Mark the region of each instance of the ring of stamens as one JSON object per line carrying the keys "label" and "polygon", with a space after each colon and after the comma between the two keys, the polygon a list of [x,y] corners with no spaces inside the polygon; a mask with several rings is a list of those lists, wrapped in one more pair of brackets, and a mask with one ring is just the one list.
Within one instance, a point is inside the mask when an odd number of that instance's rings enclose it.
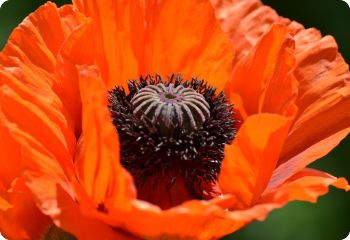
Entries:
{"label": "ring of stamens", "polygon": [[[215,183],[221,168],[221,162],[224,156],[224,148],[226,144],[230,144],[236,134],[233,106],[229,104],[223,92],[216,94],[216,90],[203,81],[195,78],[189,81],[182,80],[180,75],[172,75],[166,82],[158,74],[154,77],[149,76],[128,82],[128,94],[123,88],[118,86],[109,93],[109,107],[113,122],[118,132],[121,152],[121,164],[133,175],[137,189],[150,179],[161,179],[165,176],[173,178],[174,171],[177,176],[182,176],[186,184],[200,198],[201,194],[195,186],[199,186],[203,183]],[[191,110],[186,111],[186,106]],[[185,98],[191,96],[191,99]]]}

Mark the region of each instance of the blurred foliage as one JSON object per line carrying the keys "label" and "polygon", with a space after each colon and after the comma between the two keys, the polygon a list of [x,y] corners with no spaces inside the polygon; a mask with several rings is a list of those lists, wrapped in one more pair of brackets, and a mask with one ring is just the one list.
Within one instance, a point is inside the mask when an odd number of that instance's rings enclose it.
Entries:
{"label": "blurred foliage", "polygon": [[[317,204],[306,203],[302,202],[292,202],[282,209],[273,211],[264,222],[254,222],[237,232],[224,238],[224,240],[259,240],[263,239],[276,240],[289,240],[293,239],[304,240],[337,240],[344,239],[350,231],[350,194],[338,190],[332,189],[328,195],[320,198]],[[348,62],[350,62],[350,10],[346,3],[340,0],[262,0],[265,4],[270,6],[276,10],[280,15],[297,21],[301,23],[306,27],[317,27],[324,35],[329,34],[334,36],[338,43],[340,51]],[[22,21],[24,17],[44,3],[44,0],[8,0],[0,10],[0,48],[4,46],[11,31],[16,26]],[[310,166],[319,169],[324,170],[336,176],[344,176],[350,179],[350,163],[349,159],[350,145],[350,136],[328,155]],[[55,2],[58,6],[71,2],[68,0],[56,0]],[[350,111],[348,108],[343,111]]]}

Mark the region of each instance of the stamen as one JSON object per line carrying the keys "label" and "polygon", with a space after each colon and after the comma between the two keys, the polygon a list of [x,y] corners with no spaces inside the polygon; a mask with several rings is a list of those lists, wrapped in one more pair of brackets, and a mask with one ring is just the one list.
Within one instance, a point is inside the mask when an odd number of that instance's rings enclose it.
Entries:
{"label": "stamen", "polygon": [[137,187],[141,192],[143,184],[158,186],[162,183],[164,179],[169,179],[176,184],[177,178],[182,178],[186,187],[198,198],[205,198],[205,191],[200,186],[214,185],[221,168],[221,162],[224,156],[224,148],[226,144],[230,144],[236,134],[233,106],[229,104],[223,92],[216,94],[216,89],[209,86],[205,81],[194,78],[188,81],[183,80],[180,75],[172,75],[166,82],[157,74],[155,77],[149,76],[128,82],[128,93],[121,87],[117,87],[110,92],[109,99],[110,103],[109,107],[113,122],[118,132],[120,143],[122,165],[133,175]]}

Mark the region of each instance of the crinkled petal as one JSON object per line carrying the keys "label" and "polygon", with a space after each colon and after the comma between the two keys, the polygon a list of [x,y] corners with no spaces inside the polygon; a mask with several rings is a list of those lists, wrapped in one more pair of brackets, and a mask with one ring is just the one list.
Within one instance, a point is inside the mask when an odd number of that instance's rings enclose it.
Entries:
{"label": "crinkled petal", "polygon": [[81,97],[82,103],[82,134],[78,151],[76,158],[76,166],[79,178],[87,193],[96,204],[101,204],[106,208],[116,208],[125,209],[130,208],[130,200],[135,198],[135,192],[131,178],[124,168],[120,165],[120,153],[118,136],[115,128],[113,125],[107,105],[107,91],[97,69],[93,67],[83,66],[78,67]]}
{"label": "crinkled petal", "polygon": [[[34,104],[22,98],[18,95],[10,88],[6,86],[2,86],[0,89],[0,111],[14,124],[21,128],[25,133],[30,135],[43,145],[45,149],[54,155],[58,160],[65,170],[67,175],[68,176],[72,175],[72,158],[70,154],[64,134],[58,125],[50,119],[50,116],[46,115],[43,111]],[[69,133],[67,129],[63,129]],[[50,139],[50,141],[46,140]]]}
{"label": "crinkled petal", "polygon": [[100,1],[80,0],[72,1],[79,11],[80,11],[86,16],[91,18],[92,20],[94,34],[89,36],[86,40],[79,42],[94,42],[95,47],[83,49],[82,55],[93,53],[94,60],[96,61],[101,72],[102,77],[109,87],[114,87],[114,85],[121,85],[126,86],[126,80],[133,79],[138,77],[138,68],[137,59],[134,54],[131,39],[142,42],[143,29],[142,28],[143,24],[142,19],[143,15],[142,10],[142,6],[140,1],[118,1],[106,0]]}
{"label": "crinkled petal", "polygon": [[[48,152],[33,138],[20,130],[12,127],[11,132],[16,140],[22,146],[21,150],[23,163],[25,171],[24,176],[25,183],[35,198],[35,203],[39,206],[40,210],[51,217],[55,224],[72,233],[80,239],[86,240],[100,237],[106,239],[130,239],[128,238],[121,238],[123,235],[113,230],[108,226],[97,220],[86,218],[80,211],[78,203],[76,202],[75,195],[70,183],[63,172],[57,160]],[[26,231],[32,230],[33,236],[42,236],[52,223],[48,218],[40,213],[33,204],[31,194],[25,195],[23,191],[19,195],[21,200],[26,200],[25,204],[15,201],[14,210],[19,211],[12,214],[11,209],[3,209],[7,211],[6,220],[12,220],[16,221],[14,226],[21,226],[22,223],[26,225],[16,234],[29,234]],[[36,221],[32,221],[35,216]]]}
{"label": "crinkled petal", "polygon": [[137,77],[141,74],[153,74],[158,73],[164,76],[169,76],[173,73],[181,73],[187,78],[194,76],[204,79],[221,90],[228,78],[231,68],[231,63],[233,59],[233,50],[229,41],[222,31],[215,17],[214,11],[209,2],[197,0],[193,1],[178,1],[174,0],[162,1],[142,1],[138,0],[118,2],[109,0],[99,1],[77,0],[74,3],[77,8],[91,18],[95,34],[89,37],[97,36],[96,41],[96,48],[102,51],[103,55],[95,57],[108,88],[120,85],[126,86],[126,81]]}
{"label": "crinkled petal", "polygon": [[330,149],[332,149],[338,145],[341,139],[342,139],[348,134],[350,129],[348,128],[334,134],[320,141],[301,152],[287,161],[281,164],[274,170],[273,175],[269,183],[269,187],[274,187],[279,185],[295,174],[303,169],[315,160],[320,158],[324,156],[329,153]]}
{"label": "crinkled petal", "polygon": [[[9,41],[0,55],[0,80],[0,84],[5,85],[14,90],[23,101],[28,101],[40,109],[43,115],[59,129],[61,141],[64,141],[70,153],[74,152],[75,138],[71,130],[71,124],[70,119],[60,98],[60,94],[57,88],[59,84],[57,77],[55,76],[56,54],[64,39],[68,33],[64,30],[65,22],[61,21],[59,11],[53,3],[47,3],[32,14],[11,34]],[[20,111],[13,108],[13,115]],[[28,128],[31,123],[28,120]],[[39,125],[32,125],[39,128]]]}
{"label": "crinkled petal", "polygon": [[[62,43],[79,22],[78,14],[69,6],[59,9],[52,3],[47,3],[26,18],[12,33],[7,44],[0,54],[0,143],[1,161],[6,161],[6,167],[2,168],[1,178],[2,196],[13,206],[0,214],[6,216],[6,223],[1,223],[2,227],[6,225],[13,226],[13,231],[19,234],[20,238],[37,238],[45,226],[43,219],[48,219],[38,209],[48,214],[55,212],[53,201],[55,189],[54,185],[46,184],[46,170],[50,174],[56,171],[61,180],[73,175],[73,166],[71,156],[74,152],[76,143],[73,124],[70,115],[66,110],[65,104],[61,101],[62,93],[59,89],[59,81],[55,74],[56,56]],[[19,190],[15,187],[18,181],[24,182],[27,188]],[[33,217],[39,221],[32,221]],[[30,237],[24,237],[26,233]]]}
{"label": "crinkled petal", "polygon": [[[236,99],[235,95],[240,96],[242,106],[238,105],[240,112],[245,112],[245,116],[263,112],[274,113],[286,116],[295,114],[295,110],[294,101],[296,97],[297,89],[297,82],[293,75],[295,65],[294,50],[294,42],[289,33],[287,27],[280,25],[273,25],[270,31],[260,39],[256,47],[236,65],[230,80],[226,85],[225,90],[227,96],[230,98],[232,94]],[[231,99],[231,103],[235,99]]]}
{"label": "crinkled petal", "polygon": [[68,171],[73,171],[73,165],[71,164],[67,166],[61,166],[59,161],[50,151],[46,149],[44,145],[32,136],[23,130],[14,123],[10,121],[3,116],[0,115],[2,122],[6,124],[14,141],[21,146],[19,150],[21,157],[21,168],[23,172],[22,174],[25,178],[25,183],[32,192],[39,206],[43,212],[49,215],[52,214],[57,214],[56,201],[55,197],[56,193],[56,189],[55,184],[62,184],[69,193],[73,195],[68,183],[68,177],[72,174],[68,174],[64,171],[64,167]]}
{"label": "crinkled petal", "polygon": [[[3,121],[0,121],[0,162],[1,166],[0,175],[0,232],[9,239],[29,239],[38,238],[50,222],[49,218],[41,213],[35,205],[30,193],[24,184],[22,173],[22,163],[19,143],[14,140],[8,127]],[[34,217],[37,221],[31,221]]]}
{"label": "crinkled petal", "polygon": [[[7,122],[11,135],[21,146],[21,154],[24,182],[32,194],[22,195],[29,200],[28,206],[34,195],[35,204],[39,207],[40,211],[51,217],[56,225],[74,234],[80,239],[96,239],[99,235],[108,239],[119,238],[120,234],[114,231],[108,226],[96,220],[87,218],[81,214],[71,182],[75,182],[75,179],[68,179],[59,162],[41,143],[14,125],[13,123]],[[37,215],[31,215],[30,209],[27,209],[25,205],[16,202],[15,208],[23,211],[20,212],[23,222],[30,218],[33,224],[32,218]],[[38,220],[39,224],[36,229],[38,234],[43,235],[52,223],[50,219],[47,225],[42,225],[44,222]],[[29,223],[25,228],[32,227]],[[2,122],[7,121],[3,117]],[[37,209],[36,211],[41,214]]]}
{"label": "crinkled petal", "polygon": [[71,114],[74,123],[74,128],[77,136],[79,136],[81,132],[81,104],[78,73],[76,68],[76,64],[94,64],[94,56],[91,52],[96,49],[95,43],[93,40],[85,41],[92,38],[90,36],[94,34],[89,20],[87,20],[80,25],[70,34],[62,45],[58,55],[57,66],[57,71],[60,82],[60,86],[63,91],[65,96],[62,99],[67,107],[67,109]]}
{"label": "crinkled petal", "polygon": [[[333,38],[329,36],[322,38],[319,32],[315,30],[303,30],[298,33],[295,38],[301,45],[297,54],[297,67],[295,71],[295,75],[299,82],[299,95],[296,103],[299,109],[299,113],[281,155],[280,164],[287,161],[289,159],[297,157],[301,159],[304,158],[301,153],[307,151],[310,156],[311,150],[318,159],[331,150],[336,145],[324,143],[321,151],[319,146],[323,139],[332,137],[334,142],[339,142],[346,136],[345,132],[349,133],[350,121],[350,113],[346,109],[350,109],[350,75],[348,66],[338,52],[337,44]],[[315,146],[314,150],[311,149]]]}
{"label": "crinkled petal", "polygon": [[225,218],[225,210],[212,204],[210,204],[206,201],[188,201],[176,207],[163,211],[158,207],[148,203],[139,200],[133,201],[133,209],[130,211],[113,211],[106,213],[96,211],[93,206],[93,203],[89,203],[88,196],[82,202],[83,212],[88,216],[102,220],[107,224],[114,227],[116,230],[120,228],[144,238],[157,239],[175,239],[179,238],[190,239],[198,239],[202,240],[216,238],[230,233],[233,227],[243,226],[242,224],[233,222],[229,219]]}
{"label": "crinkled petal", "polygon": [[[289,202],[297,200],[315,203],[319,197],[327,193],[330,186],[332,186],[349,191],[350,187],[344,178],[337,178],[320,171],[312,169],[304,169],[290,178],[284,183],[274,188],[268,187],[262,195],[257,204],[246,209],[229,211],[225,217],[236,223],[241,223],[241,226],[249,223],[254,220],[258,220],[263,221],[271,211],[277,208],[281,208]],[[235,201],[235,198],[231,196],[226,196],[221,199],[214,200],[216,204],[224,208],[230,208],[231,204]],[[237,230],[237,228],[232,228],[232,230]]]}
{"label": "crinkled petal", "polygon": [[315,203],[318,197],[327,193],[328,191],[328,187],[331,185],[344,190],[349,191],[350,187],[347,182],[344,178],[337,178],[321,171],[306,168],[299,172],[294,175],[285,181],[285,183],[275,187],[274,184],[269,185],[262,197],[261,202],[274,202],[278,204],[284,204],[290,201],[295,200],[299,200],[311,202]]}
{"label": "crinkled petal", "polygon": [[[72,176],[73,170],[72,159],[68,152],[64,139],[56,124],[51,121],[38,107],[17,95],[12,89],[7,86],[0,87],[1,115],[1,123],[10,133],[11,138],[17,141],[12,153],[7,153],[14,157],[19,154],[21,172],[29,173],[31,170],[44,172],[49,168],[52,172],[57,168],[50,169],[52,158],[59,162],[65,171],[65,174],[61,173],[62,178],[65,175]],[[37,196],[45,197],[49,191],[46,189],[45,178],[38,180],[38,186],[31,178],[32,174],[28,174],[25,180],[28,185],[34,184]],[[37,152],[32,154],[25,151],[35,151],[36,147],[47,154],[43,156]],[[34,177],[38,177],[37,173],[33,173]],[[37,166],[38,162],[44,165]],[[31,139],[26,142],[25,138]],[[51,142],[46,140],[51,138]],[[28,186],[32,192],[33,190]],[[41,202],[45,205],[46,203]]]}
{"label": "crinkled petal", "polygon": [[259,114],[248,117],[241,127],[232,145],[226,147],[225,152],[225,157],[222,164],[222,168],[219,177],[219,184],[222,191],[233,195],[236,201],[234,208],[237,209],[245,208],[255,203],[265,189],[268,183],[273,171],[276,166],[280,152],[288,132],[290,126],[288,118],[273,114]]}
{"label": "crinkled petal", "polygon": [[[294,74],[298,81],[298,98],[296,103],[299,113],[281,155],[280,164],[298,156],[303,159],[301,152],[306,152],[310,155],[312,146],[317,146],[317,142],[335,135],[339,143],[345,136],[344,131],[350,126],[349,113],[343,109],[349,109],[350,99],[350,75],[348,66],[338,51],[337,45],[333,37],[329,36],[322,37],[319,31],[313,28],[305,29],[301,24],[279,16],[273,9],[262,4],[260,0],[248,0],[244,1],[234,0],[211,0],[223,29],[235,44],[236,48],[236,61],[242,59],[259,41],[264,34],[273,24],[280,23],[285,25],[293,32],[295,43],[296,68]],[[328,149],[319,152],[316,147],[313,154],[319,158],[323,156],[321,152],[328,153],[335,145],[330,144],[323,147]]]}
{"label": "crinkled petal", "polygon": [[216,12],[217,17],[221,22],[222,29],[225,31],[234,44],[236,49],[236,55],[235,62],[239,61],[243,57],[255,46],[261,37],[263,35],[270,30],[272,24],[277,23],[282,23],[286,24],[290,22],[288,19],[284,19],[278,16],[278,14],[271,8],[262,4],[260,0],[247,0],[243,1],[239,0],[211,0]]}
{"label": "crinkled petal", "polygon": [[[59,77],[55,76],[55,71],[57,62],[56,58],[63,42],[71,32],[74,29],[83,22],[83,16],[72,9],[72,6],[65,6],[59,9],[52,3],[47,3],[26,18],[13,32],[10,37],[8,42],[0,55],[0,63],[4,68],[3,70],[21,81],[15,85],[23,91],[28,90],[26,94],[32,95],[39,100],[35,103],[42,107],[48,103],[56,102],[55,97],[59,96],[65,108],[63,112],[65,118],[69,121],[70,127],[74,128],[75,123],[74,112],[69,107],[69,102],[64,100],[70,98],[69,92],[63,85]],[[53,110],[48,111],[50,112],[57,115]],[[38,96],[37,91],[43,92]]]}
{"label": "crinkled petal", "polygon": [[12,239],[39,239],[46,230],[51,223],[52,225],[50,218],[41,213],[35,205],[31,196],[27,188],[24,184],[23,178],[17,178],[13,183],[13,185],[9,191],[5,189],[0,189],[0,231],[5,238]]}
{"label": "crinkled petal", "polygon": [[117,230],[95,218],[92,218],[84,215],[79,206],[61,187],[58,187],[57,194],[58,203],[64,203],[63,206],[60,206],[61,212],[60,216],[55,220],[55,224],[63,229],[68,232],[72,234],[79,239],[84,240],[106,239],[131,240],[136,238],[118,231]]}
{"label": "crinkled petal", "polygon": [[145,18],[149,28],[145,30],[146,36],[145,41],[147,46],[143,62],[144,67],[141,72],[145,73],[149,72],[153,73],[158,72],[164,75],[168,75],[173,72],[178,72],[183,74],[187,78],[194,76],[204,79],[212,85],[222,90],[231,70],[231,63],[233,59],[233,49],[227,37],[222,31],[215,17],[214,11],[208,1],[186,1],[169,0],[165,1],[149,1],[146,5]]}
{"label": "crinkled petal", "polygon": [[9,131],[5,125],[4,127],[0,121],[0,165],[2,166],[0,169],[0,185],[5,189],[9,189],[11,186],[13,180],[18,177],[21,173],[21,157],[18,143],[13,140]]}
{"label": "crinkled petal", "polygon": [[177,238],[181,237],[187,239],[216,239],[235,231],[254,220],[264,220],[271,211],[277,208],[281,208],[290,201],[295,200],[309,201],[313,202],[320,196],[324,194],[328,191],[328,187],[332,185],[342,189],[349,190],[349,186],[345,179],[332,177],[328,174],[313,170],[304,170],[288,179],[285,183],[274,189],[266,189],[254,206],[239,210],[235,209],[236,197],[230,194],[208,201],[189,201],[168,210],[163,211],[159,208],[146,202],[136,200],[133,203],[134,208],[130,211],[122,211],[103,213],[97,211],[88,196],[84,196],[80,194],[83,212],[88,216],[99,219],[105,222],[116,229],[120,227],[140,236],[152,238]]}

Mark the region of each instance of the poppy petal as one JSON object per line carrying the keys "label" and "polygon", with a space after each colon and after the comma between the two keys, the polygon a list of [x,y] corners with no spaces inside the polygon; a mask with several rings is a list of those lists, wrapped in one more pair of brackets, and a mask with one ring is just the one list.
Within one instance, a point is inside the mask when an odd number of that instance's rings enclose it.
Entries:
{"label": "poppy petal", "polygon": [[[19,152],[21,159],[21,178],[23,178],[23,182],[30,191],[19,191],[17,194],[26,199],[28,204],[27,205],[20,201],[16,201],[13,207],[14,211],[17,211],[18,216],[23,216],[23,221],[27,219],[31,219],[40,213],[35,207],[30,210],[29,206],[37,206],[44,214],[54,217],[61,211],[57,208],[56,193],[56,185],[61,184],[69,193],[73,195],[68,183],[66,175],[61,167],[57,158],[38,141],[32,136],[19,128],[21,127],[12,122],[0,111],[0,120],[2,124],[7,127],[11,137],[21,147],[15,151]],[[72,163],[71,167],[65,166],[68,171],[72,173]],[[4,85],[0,90],[3,94]],[[36,214],[31,217],[30,213]],[[35,204],[30,202],[34,200]],[[8,219],[12,221],[16,219]],[[68,174],[69,177],[72,174]]]}
{"label": "poppy petal", "polygon": [[[104,236],[111,236],[116,237],[120,235],[114,232],[110,227],[94,220],[88,219],[81,215],[79,208],[75,200],[75,194],[70,182],[63,171],[57,159],[34,138],[8,122],[6,126],[11,126],[11,135],[21,146],[22,165],[24,170],[24,180],[26,185],[34,196],[35,202],[43,213],[50,216],[55,223],[66,230],[70,231],[83,239],[96,239],[97,235]],[[52,224],[50,220],[47,225],[39,225],[46,231]],[[36,217],[31,215],[27,218],[23,218],[23,221],[30,218]],[[32,195],[27,194],[28,200],[32,199]],[[29,214],[32,212],[21,212],[21,214]],[[37,231],[36,233],[43,234],[43,231]],[[20,209],[24,206],[17,204]],[[89,231],[85,228],[90,225]],[[7,121],[3,117],[2,122]]]}
{"label": "poppy petal", "polygon": [[[299,113],[290,133],[281,157],[280,164],[299,155],[300,159],[304,158],[301,153],[307,150],[309,156],[312,146],[318,146],[318,142],[331,136],[336,137],[336,139],[331,140],[339,142],[345,137],[344,131],[350,127],[350,116],[349,112],[343,109],[350,109],[350,75],[348,66],[338,52],[337,44],[333,38],[329,36],[322,38],[320,33],[313,29],[300,31],[295,37],[301,45],[297,54],[297,67],[295,71],[295,75],[299,82],[299,96],[296,102],[299,109]],[[322,151],[325,154],[333,148],[335,144],[324,144]],[[318,153],[320,148],[316,147],[313,154],[319,158],[324,155]]]}
{"label": "poppy petal", "polygon": [[222,164],[222,169],[219,178],[219,183],[221,190],[225,193],[230,193],[236,200],[235,209],[240,209],[249,206],[255,202],[266,187],[278,160],[279,154],[290,126],[288,118],[273,114],[259,114],[248,117],[241,127],[232,145],[226,147],[225,152],[225,157]]}
{"label": "poppy petal", "polygon": [[38,239],[45,231],[48,225],[52,223],[49,217],[43,215],[35,205],[31,196],[29,193],[27,188],[24,184],[23,178],[18,178],[13,182],[13,186],[6,193],[6,190],[1,190],[0,205],[0,231],[2,235],[9,239]]}
{"label": "poppy petal", "polygon": [[[236,223],[240,223],[244,225],[254,220],[258,220],[263,221],[272,210],[282,207],[289,202],[295,200],[307,201],[315,203],[318,197],[327,193],[329,186],[332,186],[349,191],[350,187],[344,178],[336,178],[326,173],[312,169],[305,169],[290,178],[283,184],[277,187],[273,188],[268,187],[257,204],[247,209],[240,210],[229,212],[226,216]],[[228,203],[232,203],[232,197],[228,196],[225,200],[224,198],[216,202],[218,205],[221,200],[222,207],[229,207]],[[237,226],[233,226],[232,230],[237,230]]]}
{"label": "poppy petal", "polygon": [[[228,96],[235,94],[240,95],[243,105],[243,107],[247,115],[250,115],[262,112],[277,113],[286,116],[292,112],[290,108],[296,108],[293,104],[296,97],[297,89],[297,82],[293,75],[293,71],[295,66],[294,51],[294,42],[290,35],[287,27],[280,25],[273,25],[270,31],[265,35],[261,39],[255,48],[237,64],[230,80],[226,85],[225,90]],[[246,83],[249,79],[249,84]]]}
{"label": "poppy petal", "polygon": [[[63,131],[60,125],[50,119],[50,114],[46,115],[39,107],[27,100],[25,100],[18,95],[11,89],[4,85],[1,89],[0,96],[1,110],[3,114],[17,125],[24,131],[32,136],[36,139],[50,152],[55,155],[67,172],[67,175],[72,174],[69,169],[71,165],[71,156],[67,145],[67,141],[63,133],[71,134],[70,130],[66,127]],[[55,111],[55,109],[50,106],[49,107]],[[50,138],[50,142],[46,140]]]}
{"label": "poppy petal", "polygon": [[331,149],[332,149],[339,144],[340,140],[344,138],[350,132],[350,127],[334,134],[330,136],[311,146],[295,156],[287,161],[281,164],[274,170],[273,175],[269,184],[270,187],[274,187],[279,185],[295,174],[303,169],[311,163],[316,160],[324,156],[329,153]]}
{"label": "poppy petal", "polygon": [[325,173],[314,171],[304,170],[290,178],[285,184],[273,189],[266,189],[262,198],[257,201],[255,206],[251,206],[247,209],[237,210],[232,203],[236,203],[236,197],[228,194],[210,201],[188,201],[176,207],[163,211],[157,207],[146,202],[135,200],[133,204],[135,208],[130,212],[111,212],[104,214],[95,210],[91,210],[91,206],[85,205],[88,201],[83,201],[84,212],[95,218],[100,219],[117,229],[121,227],[131,232],[152,238],[174,238],[180,236],[184,238],[209,239],[215,239],[237,230],[253,220],[264,220],[271,211],[277,208],[281,208],[290,201],[294,200],[315,201],[317,197],[326,193],[329,185],[349,190],[349,186],[344,178],[337,179]]}
{"label": "poppy petal", "polygon": [[89,64],[93,65],[95,61],[94,57],[95,41],[91,40],[87,41],[86,39],[91,39],[90,35],[93,35],[91,23],[87,18],[82,24],[73,30],[62,45],[58,54],[57,69],[58,76],[60,80],[60,86],[62,94],[61,98],[74,122],[73,130],[74,129],[77,137],[81,134],[81,103],[79,85],[79,77],[76,68],[76,64]]}
{"label": "poppy petal", "polygon": [[262,202],[273,202],[279,204],[284,204],[290,201],[295,200],[299,200],[311,202],[315,203],[318,197],[327,193],[328,191],[328,187],[331,185],[344,190],[349,191],[350,187],[347,182],[344,178],[337,178],[330,175],[321,171],[306,168],[291,177],[284,183],[279,186],[275,187],[271,185],[267,188],[261,199]]}
{"label": "poppy petal", "polygon": [[222,90],[231,70],[231,65],[233,58],[233,49],[227,37],[222,31],[215,17],[214,10],[209,2],[197,0],[193,1],[184,1],[169,0],[165,1],[148,1],[145,12],[147,13],[145,17],[148,27],[145,38],[146,48],[143,63],[146,67],[141,70],[144,74],[148,72],[154,73],[158,72],[164,76],[177,72],[182,73],[185,78],[189,79],[194,76],[204,79],[213,86],[217,87],[219,91]]}
{"label": "poppy petal", "polygon": [[[52,3],[47,3],[26,18],[12,33],[8,42],[0,54],[0,99],[1,103],[0,116],[0,142],[7,141],[0,145],[1,161],[8,161],[1,170],[6,170],[6,174],[1,173],[1,185],[9,203],[13,206],[0,214],[5,216],[6,224],[0,226],[10,226],[14,237],[19,239],[28,238],[33,239],[39,237],[46,225],[43,221],[49,221],[49,218],[41,213],[36,205],[47,210],[50,201],[47,205],[39,203],[29,191],[35,188],[34,179],[40,178],[41,174],[36,174],[45,169],[51,169],[52,165],[45,157],[41,158],[38,152],[25,156],[31,147],[46,153],[50,160],[54,158],[57,165],[57,159],[65,170],[65,174],[72,175],[73,169],[70,156],[75,150],[75,137],[69,122],[69,117],[61,100],[56,88],[59,82],[55,76],[56,54],[65,38],[76,25],[76,14],[70,6],[59,9]],[[55,189],[47,189],[48,184],[38,181],[41,185],[37,189],[40,196],[44,191],[50,192]],[[24,182],[28,187],[18,188],[18,182]],[[12,164],[7,164],[10,158]],[[36,165],[40,165],[36,172]],[[38,221],[31,221],[34,217]],[[44,192],[43,199],[47,196]],[[62,178],[64,173],[60,172]]]}
{"label": "poppy petal", "polygon": [[[0,232],[9,239],[31,239],[39,237],[46,227],[50,222],[49,218],[41,213],[35,205],[31,196],[28,190],[23,183],[22,172],[20,148],[17,142],[13,139],[7,126],[1,126],[4,122],[0,121],[0,162],[1,166],[0,173],[1,178],[0,183]],[[31,221],[34,217],[37,221]]]}
{"label": "poppy petal", "polygon": [[[94,56],[100,70],[102,77],[106,83],[108,88],[114,87],[116,85],[122,85],[126,87],[126,80],[133,79],[138,77],[138,64],[132,46],[130,39],[140,39],[144,30],[140,27],[144,24],[141,20],[143,15],[140,1],[119,1],[105,0],[101,1],[93,0],[74,0],[73,3],[77,9],[92,20],[94,34],[89,36],[84,42],[89,42],[93,41],[95,45],[93,48],[84,49],[87,51],[93,51],[96,47],[100,51]],[[135,38],[130,36],[135,34]]]}
{"label": "poppy petal", "polygon": [[75,0],[74,3],[77,8],[91,18],[97,36],[102,36],[97,41],[104,54],[101,58],[97,58],[102,77],[110,88],[120,84],[126,87],[126,81],[136,78],[140,75],[157,73],[166,76],[179,72],[186,78],[196,77],[203,78],[221,91],[229,75],[233,58],[233,50],[230,42],[222,31],[215,17],[214,11],[209,2],[199,0],[182,2],[174,0],[162,1],[150,1],[144,2],[139,0],[120,2],[108,0],[101,1],[91,0]]}
{"label": "poppy petal", "polygon": [[[338,47],[333,37],[329,36],[322,37],[321,33],[317,30],[313,28],[309,29],[305,29],[301,24],[279,16],[274,10],[269,7],[262,4],[260,0],[251,0],[243,1],[235,0],[231,1],[217,0],[211,0],[225,32],[227,33],[237,48],[236,57],[237,61],[244,57],[246,53],[250,51],[264,34],[273,24],[280,23],[288,27],[293,33],[296,47],[295,54],[297,64],[294,72],[299,84],[298,90],[299,94],[296,104],[299,110],[298,118],[286,143],[281,155],[280,164],[308,149],[319,141],[333,135],[338,135],[338,143],[343,138],[341,132],[348,127],[350,122],[349,115],[344,109],[348,109],[350,102],[349,69],[343,58],[338,52]],[[323,157],[319,154],[315,153],[319,157]],[[328,152],[332,149],[328,147]],[[324,120],[326,115],[327,121]]]}
{"label": "poppy petal", "polygon": [[96,204],[103,204],[107,208],[116,208],[126,209],[130,208],[130,200],[135,198],[135,191],[129,173],[120,165],[120,155],[119,140],[114,126],[113,126],[109,111],[107,107],[107,91],[96,67],[78,66],[80,91],[82,104],[82,128],[83,132],[80,140],[80,144],[76,158],[76,166],[80,180],[88,194]]}
{"label": "poppy petal", "polygon": [[281,18],[272,8],[263,5],[260,0],[247,0],[243,1],[237,0],[232,0],[228,1],[224,0],[211,0],[216,12],[217,17],[221,22],[221,27],[235,45],[236,51],[236,55],[235,62],[239,61],[243,57],[256,45],[261,36],[270,30],[272,24],[277,23],[281,23],[286,24],[290,22],[288,19]]}
{"label": "poppy petal", "polygon": [[57,9],[60,16],[62,24],[62,29],[65,35],[65,39],[79,26],[87,21],[86,17],[81,13],[75,10],[73,6],[68,4],[63,6]]}
{"label": "poppy petal", "polygon": [[[5,189],[9,189],[13,181],[20,175],[21,171],[21,158],[18,144],[12,139],[11,135],[6,126],[2,126],[2,122],[0,120],[0,165],[2,166],[0,169],[0,186]],[[11,164],[8,163],[11,162]]]}
{"label": "poppy petal", "polygon": [[122,229],[139,236],[148,237],[152,239],[165,238],[177,238],[180,236],[186,239],[209,239],[221,237],[231,232],[234,227],[236,229],[243,226],[244,222],[233,222],[227,215],[227,211],[223,208],[216,206],[216,202],[200,201],[194,200],[185,202],[175,207],[165,210],[163,210],[159,207],[148,202],[135,199],[132,202],[132,208],[125,211],[125,209],[112,209],[108,212],[98,211],[91,199],[78,184],[75,189],[79,198],[79,202],[84,215],[94,218],[99,219],[115,229]]}
{"label": "poppy petal", "polygon": [[60,205],[61,212],[59,216],[55,221],[56,225],[60,227],[66,231],[72,234],[79,239],[85,240],[104,239],[110,239],[131,240],[136,238],[120,232],[108,225],[98,220],[84,215],[79,206],[61,187],[58,187],[57,192],[58,204],[63,203],[62,207]]}
{"label": "poppy petal", "polygon": [[[2,66],[0,68],[0,84],[5,85],[14,90],[23,103],[28,101],[34,106],[31,108],[38,108],[36,115],[41,114],[46,116],[43,120],[37,119],[36,123],[47,121],[53,122],[50,131],[54,131],[53,128],[59,129],[60,133],[60,141],[66,142],[66,147],[70,153],[74,153],[75,143],[75,138],[70,128],[69,116],[67,114],[58,95],[55,91],[55,87],[57,83],[57,79],[54,74],[54,70],[56,62],[55,55],[64,38],[64,33],[61,20],[57,9],[54,4],[48,3],[29,16],[12,34],[8,43],[0,54],[0,62]],[[13,118],[18,117],[20,121],[24,122],[24,117],[20,115],[19,110],[11,112]],[[56,39],[52,39],[40,34],[47,31],[56,31],[53,35]],[[27,127],[28,128],[29,121],[26,121]],[[27,107],[24,103],[23,108]],[[40,134],[39,130],[36,135]],[[50,29],[55,27],[55,30]],[[62,147],[62,144],[57,145]]]}
{"label": "poppy petal", "polygon": [[[106,214],[97,211],[88,205],[83,205],[84,213],[94,218],[102,220],[115,229],[123,229],[136,235],[152,239],[175,239],[180,236],[185,239],[210,239],[230,233],[229,228],[237,224],[229,220],[224,218],[225,211],[221,208],[203,201],[188,201],[171,209],[162,211],[160,208],[147,202],[137,200],[133,202],[134,208],[130,211],[113,211]],[[87,202],[85,200],[83,204]]]}

